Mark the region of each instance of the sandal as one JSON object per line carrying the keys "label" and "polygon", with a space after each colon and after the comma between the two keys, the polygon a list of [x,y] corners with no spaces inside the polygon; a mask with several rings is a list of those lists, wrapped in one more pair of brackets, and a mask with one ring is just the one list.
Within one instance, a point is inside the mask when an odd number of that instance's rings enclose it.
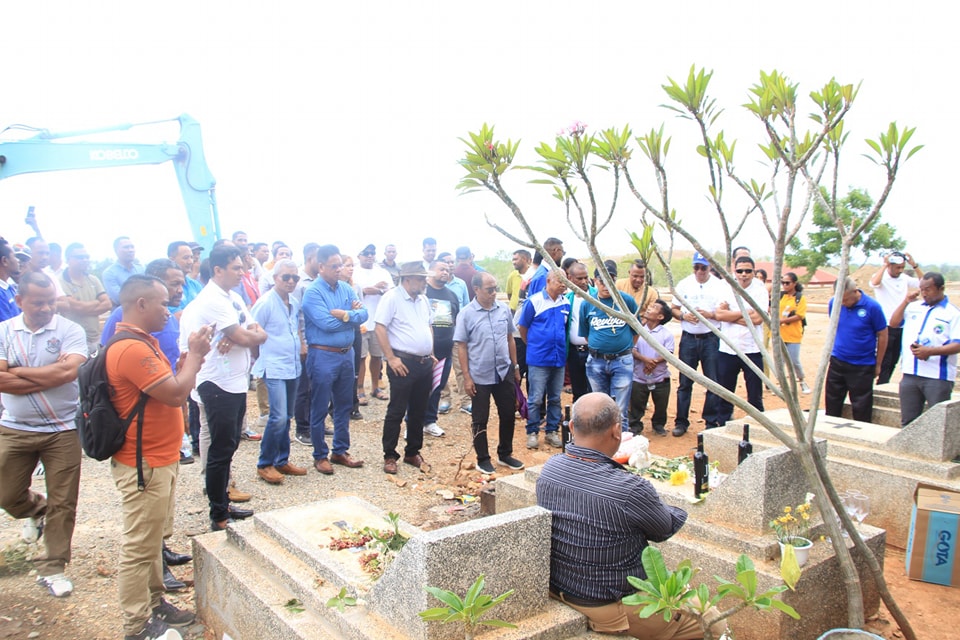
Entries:
{"label": "sandal", "polygon": [[368,406],[368,401],[365,392],[359,392],[358,395],[358,404],[361,406]]}
{"label": "sandal", "polygon": [[388,401],[389,397],[380,389],[378,388],[371,392],[371,396],[377,399],[384,401]]}

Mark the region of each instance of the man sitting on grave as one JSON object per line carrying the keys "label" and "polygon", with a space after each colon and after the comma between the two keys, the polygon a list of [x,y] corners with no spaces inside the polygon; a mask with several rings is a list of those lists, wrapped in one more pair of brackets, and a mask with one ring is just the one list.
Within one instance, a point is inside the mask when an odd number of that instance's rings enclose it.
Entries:
{"label": "man sitting on grave", "polygon": [[[538,505],[552,511],[550,595],[587,616],[590,628],[598,632],[642,638],[689,640],[703,638],[698,623],[693,617],[679,612],[666,622],[660,614],[641,619],[632,608],[624,605],[621,600],[635,591],[627,580],[627,576],[646,578],[640,555],[649,542],[666,541],[683,526],[688,514],[681,509],[664,504],[649,481],[627,471],[610,457],[618,450],[621,439],[620,407],[608,395],[594,392],[584,395],[574,404],[571,427],[575,443],[567,445],[565,454],[551,457],[544,466],[536,487]],[[726,623],[720,622],[712,629],[718,638],[723,631]]]}

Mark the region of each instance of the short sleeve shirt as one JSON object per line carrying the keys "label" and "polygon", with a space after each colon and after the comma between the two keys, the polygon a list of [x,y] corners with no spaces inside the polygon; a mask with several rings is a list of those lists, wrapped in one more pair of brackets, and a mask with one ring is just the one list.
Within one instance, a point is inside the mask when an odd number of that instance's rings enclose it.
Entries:
{"label": "short sleeve shirt", "polygon": [[[876,365],[876,351],[877,341],[876,334],[886,329],[887,321],[879,304],[861,291],[860,300],[851,308],[841,305],[839,320],[832,356],[846,363],[859,366]],[[835,299],[831,299],[827,307],[831,313]]]}
{"label": "short sleeve shirt", "polygon": [[[107,349],[106,369],[108,380],[114,392],[112,400],[118,415],[125,419],[133,410],[139,399],[141,392],[147,392],[173,375],[171,364],[160,350],[158,341],[135,326],[119,322],[116,330],[134,332],[149,341],[149,345],[140,340],[130,339],[117,341]],[[150,467],[159,467],[177,463],[183,435],[183,416],[181,407],[169,406],[153,398],[148,398],[143,419],[142,451],[144,459]],[[133,421],[128,429],[124,445],[113,457],[117,461],[128,466],[136,466],[137,422]]]}
{"label": "short sleeve shirt", "polygon": [[463,344],[467,351],[471,379],[478,384],[488,385],[497,383],[497,375],[502,381],[511,373],[511,365],[508,340],[512,340],[514,326],[511,311],[502,303],[496,302],[492,308],[486,309],[474,299],[459,315],[454,335],[454,340]]}
{"label": "short sleeve shirt", "polygon": [[904,311],[902,358],[901,368],[904,373],[932,379],[955,381],[958,354],[932,356],[925,360],[917,360],[910,350],[910,344],[915,342],[923,346],[938,347],[951,343],[960,342],[960,311],[944,297],[939,303],[931,306],[920,300],[910,303]]}
{"label": "short sleeve shirt", "polygon": [[874,295],[876,300],[880,305],[888,321],[896,309],[904,299],[909,288],[919,288],[919,279],[902,273],[899,277],[894,278],[889,275],[889,271],[885,267],[880,282],[874,289]]}
{"label": "short sleeve shirt", "polygon": [[[82,301],[95,301],[105,290],[99,279],[92,275],[88,275],[78,282],[73,282],[69,277],[68,272],[64,271],[60,276],[61,284],[66,295]],[[99,316],[66,312],[64,316],[80,325],[85,331],[88,343],[93,344],[99,343],[100,329]]]}
{"label": "short sleeve shirt", "polygon": [[[796,295],[784,295],[781,296],[779,308],[780,320],[795,315],[804,319],[807,311],[807,304],[806,297],[802,295],[799,296],[799,303]],[[803,332],[803,323],[800,321],[780,326],[780,334],[781,340],[785,343],[798,343],[802,342]]]}
{"label": "short sleeve shirt", "polygon": [[[756,353],[760,350],[754,339],[749,327],[735,323],[721,321],[720,326],[722,333],[729,337],[744,353]],[[769,305],[769,293],[764,284],[753,278],[746,292],[761,309],[767,309]],[[720,301],[727,302],[731,311],[739,311],[740,307],[737,301],[737,295],[732,287],[727,286]],[[719,347],[720,352],[732,355],[736,354],[725,342],[721,341]],[[755,330],[762,335],[762,325],[754,325]],[[744,306],[748,312],[754,308],[745,301]]]}
{"label": "short sleeve shirt", "polygon": [[[224,336],[224,329],[234,326],[246,327],[254,322],[252,317],[239,295],[232,291],[225,291],[212,280],[184,310],[181,320],[180,349],[185,353],[188,349],[188,340],[190,335],[206,325],[215,326],[212,343],[217,346]],[[251,362],[249,349],[235,344],[226,354],[221,354],[214,348],[205,359],[196,380],[197,386],[209,380],[228,393],[246,393],[248,386],[248,374]]]}
{"label": "short sleeve shirt", "polygon": [[[715,311],[717,304],[725,292],[726,284],[711,275],[704,284],[697,281],[695,275],[690,275],[679,282],[676,286],[676,294],[686,301],[693,308],[711,312]],[[697,323],[681,320],[682,331],[696,335],[710,333],[710,329],[702,323]],[[680,309],[687,313],[686,308],[676,298],[673,302],[672,307]]]}
{"label": "short sleeve shirt", "polygon": [[262,296],[252,308],[253,319],[261,326],[268,336],[267,341],[260,346],[259,355],[253,366],[252,374],[256,377],[284,380],[291,380],[299,377],[301,370],[299,329],[298,331],[299,303],[291,294],[286,305],[274,288]]}
{"label": "short sleeve shirt", "polygon": [[402,286],[391,289],[385,294],[379,303],[375,319],[376,324],[382,325],[386,328],[391,349],[417,356],[427,356],[433,353],[433,340],[430,325],[430,306],[426,297],[422,294],[412,298]]}
{"label": "short sleeve shirt", "polygon": [[[87,357],[86,339],[83,329],[77,324],[56,314],[49,323],[35,332],[26,327],[21,314],[0,324],[0,360],[6,361],[8,369],[19,367],[40,367],[56,363],[61,356],[75,354]],[[27,431],[48,433],[75,429],[74,420],[78,406],[79,388],[77,380],[39,392],[23,395],[3,393],[0,397],[3,407],[0,424],[9,428]]]}

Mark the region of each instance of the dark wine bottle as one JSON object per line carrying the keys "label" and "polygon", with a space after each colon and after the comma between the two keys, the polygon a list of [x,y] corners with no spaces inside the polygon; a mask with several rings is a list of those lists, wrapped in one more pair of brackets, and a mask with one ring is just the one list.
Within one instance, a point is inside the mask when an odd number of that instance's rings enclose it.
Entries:
{"label": "dark wine bottle", "polygon": [[697,434],[697,448],[693,458],[694,468],[694,492],[695,498],[699,498],[709,491],[709,456],[704,452],[703,439],[703,433]]}
{"label": "dark wine bottle", "polygon": [[571,405],[566,405],[564,408],[564,417],[561,426],[561,430],[562,450],[565,450],[566,445],[572,441],[570,433],[571,409]]}
{"label": "dark wine bottle", "polygon": [[743,437],[738,446],[738,465],[742,463],[748,456],[752,454],[752,444],[749,440],[749,425],[744,423],[743,430]]}

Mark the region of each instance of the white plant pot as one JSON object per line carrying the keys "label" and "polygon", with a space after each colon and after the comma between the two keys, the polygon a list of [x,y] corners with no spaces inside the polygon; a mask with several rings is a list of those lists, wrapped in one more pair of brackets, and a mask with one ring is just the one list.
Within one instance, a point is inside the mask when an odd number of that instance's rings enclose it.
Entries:
{"label": "white plant pot", "polygon": [[[791,541],[798,564],[801,567],[805,565],[809,558],[809,554],[813,544],[811,540],[801,537],[792,537]],[[786,545],[782,542],[779,542],[782,557]]]}

